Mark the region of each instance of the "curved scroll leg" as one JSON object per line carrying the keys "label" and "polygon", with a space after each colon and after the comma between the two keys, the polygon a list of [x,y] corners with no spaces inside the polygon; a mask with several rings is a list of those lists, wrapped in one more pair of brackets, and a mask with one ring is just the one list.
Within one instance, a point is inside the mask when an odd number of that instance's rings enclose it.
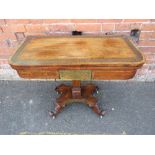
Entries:
{"label": "curved scroll leg", "polygon": [[100,109],[99,108],[97,104],[93,106],[92,109],[95,113],[99,115],[101,119],[105,114],[105,111]]}
{"label": "curved scroll leg", "polygon": [[54,120],[56,116],[56,115],[61,112],[61,111],[66,105],[66,101],[71,98],[71,86],[68,86],[64,84],[62,84],[58,86],[55,88],[55,91],[59,94],[61,95],[56,99],[55,111],[53,112],[49,112],[50,116],[52,116]]}
{"label": "curved scroll leg", "polygon": [[55,88],[56,93],[59,94],[63,94],[67,92],[65,91],[68,91],[70,87],[71,86],[64,85],[66,84],[62,84],[58,86]]}
{"label": "curved scroll leg", "polygon": [[87,98],[86,102],[89,106],[90,107],[91,107],[94,112],[98,115],[100,116],[101,119],[104,115],[105,113],[106,112],[102,110],[98,107],[97,103],[97,99],[95,97],[91,96],[92,97]]}
{"label": "curved scroll leg", "polygon": [[52,116],[53,119],[55,119],[56,115],[61,112],[61,111],[63,108],[64,107],[60,106],[57,102],[55,106],[55,111],[54,112],[52,111],[49,112],[49,115]]}

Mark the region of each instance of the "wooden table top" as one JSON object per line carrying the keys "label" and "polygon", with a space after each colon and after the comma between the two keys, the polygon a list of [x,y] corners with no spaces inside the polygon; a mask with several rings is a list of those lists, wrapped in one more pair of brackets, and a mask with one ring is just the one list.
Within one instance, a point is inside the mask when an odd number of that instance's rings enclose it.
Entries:
{"label": "wooden table top", "polygon": [[62,37],[56,36],[42,36],[40,37],[28,37],[24,43],[21,46],[10,60],[10,64],[16,66],[46,66],[69,65],[90,65],[113,66],[117,65],[121,66],[125,65],[138,66],[143,64],[144,60],[143,56],[127,37],[123,36],[60,36]]}
{"label": "wooden table top", "polygon": [[16,69],[20,77],[24,78],[35,79],[52,79],[75,80],[108,80],[115,79],[119,80],[124,79],[128,79],[132,78],[135,74],[137,69],[141,67],[144,63],[144,58],[141,53],[127,37],[123,36],[58,36],[41,36],[39,37],[28,37],[24,42],[19,48],[9,61],[12,68]]}

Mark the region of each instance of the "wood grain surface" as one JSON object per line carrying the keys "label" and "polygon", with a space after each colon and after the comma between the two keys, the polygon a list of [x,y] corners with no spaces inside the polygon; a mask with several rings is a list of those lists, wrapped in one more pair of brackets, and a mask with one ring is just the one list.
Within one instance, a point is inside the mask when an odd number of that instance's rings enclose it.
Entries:
{"label": "wood grain surface", "polygon": [[[61,78],[59,74],[60,70],[73,70],[73,75],[75,70],[90,70],[92,79],[102,80],[103,79],[127,79],[132,78],[135,74],[137,69],[143,65],[145,61],[143,56],[139,50],[135,46],[127,37],[123,36],[61,36],[41,36],[39,37],[36,36],[32,37],[28,37],[26,40],[12,57],[9,62],[12,67],[17,70],[20,76],[24,78],[42,78],[57,79]],[[79,80],[85,80],[81,73],[81,79],[78,77]],[[76,76],[72,75],[69,79]],[[66,77],[69,75],[63,75]]]}

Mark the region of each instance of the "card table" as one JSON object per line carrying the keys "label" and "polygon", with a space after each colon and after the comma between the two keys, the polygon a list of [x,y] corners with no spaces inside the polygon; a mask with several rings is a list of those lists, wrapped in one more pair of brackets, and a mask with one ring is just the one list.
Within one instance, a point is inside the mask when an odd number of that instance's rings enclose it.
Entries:
{"label": "card table", "polygon": [[79,102],[87,105],[97,114],[101,117],[106,113],[100,109],[97,103],[97,98],[93,95],[98,92],[99,87],[91,83],[86,85],[81,85],[80,82],[82,80],[125,80],[133,78],[136,72],[145,62],[144,56],[142,54],[139,50],[127,36],[119,35],[121,36],[112,35],[106,36],[93,36],[84,35],[80,36],[29,36],[17,50],[15,54],[10,58],[9,62],[12,68],[16,70],[20,77],[30,79],[50,79],[71,80],[73,85],[68,85],[62,84],[56,87],[55,89],[60,96],[56,99],[54,112],[50,112],[50,115],[54,118],[67,104]]}

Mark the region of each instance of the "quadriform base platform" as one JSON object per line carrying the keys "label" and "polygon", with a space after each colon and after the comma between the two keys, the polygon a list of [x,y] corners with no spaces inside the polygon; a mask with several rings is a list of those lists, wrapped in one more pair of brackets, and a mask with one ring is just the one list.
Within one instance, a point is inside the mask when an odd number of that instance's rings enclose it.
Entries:
{"label": "quadriform base platform", "polygon": [[97,99],[93,94],[98,92],[98,87],[90,83],[84,86],[79,85],[81,80],[124,80],[132,78],[135,74],[138,68],[140,68],[144,63],[144,58],[143,56],[130,40],[128,37],[124,36],[47,36],[35,36],[31,37],[27,37],[25,41],[16,52],[9,61],[11,66],[17,71],[20,77],[30,79],[53,79],[72,80],[72,86],[69,86],[62,84],[55,89],[60,96],[56,100],[55,107],[55,111],[49,113],[54,117],[68,104],[74,102],[79,102],[87,104],[97,114],[102,117],[105,112],[100,109],[97,104]]}

